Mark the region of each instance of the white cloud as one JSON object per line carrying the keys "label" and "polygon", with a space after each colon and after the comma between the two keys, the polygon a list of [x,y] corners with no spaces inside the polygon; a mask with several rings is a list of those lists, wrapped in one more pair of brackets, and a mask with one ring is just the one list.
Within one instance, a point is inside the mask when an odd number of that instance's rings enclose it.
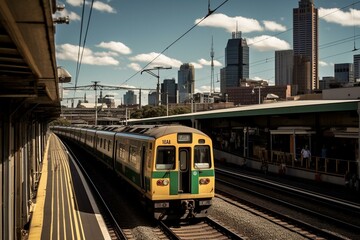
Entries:
{"label": "white cloud", "polygon": [[[99,11],[104,12],[112,13],[116,13],[116,10],[108,4],[104,3],[100,1],[95,1],[93,4],[93,8]],[[66,2],[72,6],[77,7],[78,7],[82,6],[83,2],[83,0],[67,0]],[[86,5],[90,5],[92,4],[88,1],[86,1],[85,3]]]}
{"label": "white cloud", "polygon": [[95,1],[93,4],[93,8],[102,12],[115,13],[116,13],[116,10],[112,7],[109,5],[99,1]]}
{"label": "white cloud", "polygon": [[351,9],[347,12],[341,10],[337,8],[333,8],[327,9],[323,8],[319,8],[319,17],[327,22],[332,23],[338,24],[342,26],[360,26],[360,10],[355,9]]}
{"label": "white cloud", "polygon": [[[237,26],[239,32],[240,31],[246,33],[257,31],[285,31],[286,27],[278,23],[271,21],[266,20],[262,21],[263,25],[256,19],[241,17],[243,16],[230,17],[224,14],[219,13],[211,15],[206,19],[199,24],[199,26],[216,27],[225,29],[229,32],[234,32]],[[202,19],[196,19],[194,23],[199,23]]]}
{"label": "white cloud", "polygon": [[118,53],[109,51],[107,52],[96,52],[93,54],[97,56],[104,57],[108,56],[117,57],[118,55]]}
{"label": "white cloud", "polygon": [[66,2],[72,6],[82,6],[83,0],[67,0]]}
{"label": "white cloud", "polygon": [[136,71],[139,71],[143,68],[137,63],[131,63],[127,65],[128,67]]}
{"label": "white cloud", "polygon": [[[229,32],[234,32],[236,29],[236,25],[238,25],[238,30],[246,33],[256,31],[263,31],[263,27],[260,24],[256,19],[252,19],[239,16],[235,17],[230,17],[224,14],[223,14],[217,13],[219,14],[213,14],[199,24],[199,26],[217,27],[226,29]],[[198,23],[202,19],[196,19],[194,23]]]}
{"label": "white cloud", "polygon": [[275,37],[273,36],[263,35],[261,36],[260,36],[252,38],[248,38],[246,39],[249,46],[258,50],[259,51],[281,50],[291,49],[290,44],[285,41]]}
{"label": "white cloud", "polygon": [[319,61],[319,64],[321,67],[325,67],[330,65],[328,63],[323,61]]}
{"label": "white cloud", "polygon": [[[207,66],[211,66],[211,61],[209,60],[203,59],[199,59],[198,62],[203,65]],[[214,61],[214,66],[217,67],[221,67],[222,65],[219,61],[215,60]]]}
{"label": "white cloud", "polygon": [[143,54],[139,54],[135,56],[130,58],[130,60],[134,61],[143,62],[151,62],[152,60],[152,65],[155,66],[155,65],[160,66],[168,67],[169,66],[173,67],[178,68],[181,66],[182,62],[176,59],[170,58],[164,55],[160,55],[159,57],[159,53],[151,52],[152,53]]}
{"label": "white cloud", "polygon": [[189,63],[193,65],[195,69],[202,69],[203,67],[203,65],[195,62],[193,62]]}
{"label": "white cloud", "polygon": [[66,9],[65,9],[61,11],[57,11],[54,15],[56,17],[67,17],[67,16],[69,17],[70,21],[79,21],[81,19],[79,15],[78,15],[74,12],[70,12]]}
{"label": "white cloud", "polygon": [[280,32],[282,31],[286,31],[286,27],[273,21],[268,21],[264,20],[263,23],[265,27],[266,30],[273,31],[273,32],[280,31]]}
{"label": "white cloud", "polygon": [[[119,65],[119,61],[115,59],[111,55],[104,55],[103,53],[99,56],[90,49],[88,48],[84,48],[82,60],[82,64],[97,65],[112,65],[114,66]],[[64,44],[57,46],[57,58],[63,60],[68,60],[77,62],[78,56],[79,47],[75,45],[67,44]],[[82,48],[80,48],[81,53],[82,52]]]}
{"label": "white cloud", "polygon": [[102,42],[96,46],[99,47],[112,50],[113,51],[118,52],[118,53],[127,55],[131,53],[132,52],[131,49],[124,44],[120,42],[117,42],[112,41],[108,42]]}

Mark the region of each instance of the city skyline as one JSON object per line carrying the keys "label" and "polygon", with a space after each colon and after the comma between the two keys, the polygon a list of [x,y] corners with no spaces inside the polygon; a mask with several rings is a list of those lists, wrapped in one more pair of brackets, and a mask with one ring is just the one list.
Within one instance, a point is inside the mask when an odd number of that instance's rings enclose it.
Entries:
{"label": "city skyline", "polygon": [[[246,39],[250,49],[250,79],[261,79],[268,80],[270,85],[274,85],[275,77],[275,50],[281,50],[292,49],[292,9],[298,7],[298,1],[254,1],[254,6],[249,6],[237,1],[228,1],[202,22],[168,48],[167,47],[204,17],[208,12],[208,1],[167,1],[159,0],[150,2],[142,1],[135,1],[127,2],[119,1],[95,2],[82,60],[80,73],[76,82],[76,75],[80,27],[81,1],[72,0],[65,2],[66,7],[62,14],[70,16],[70,25],[56,25],[56,45],[58,65],[65,67],[73,77],[72,86],[90,85],[92,81],[100,81],[100,84],[111,85],[118,85],[151,88],[156,87],[156,79],[146,74],[135,74],[143,67],[158,56],[148,67],[157,66],[171,66],[172,70],[162,71],[160,80],[171,78],[177,79],[177,72],[181,64],[186,63],[195,64],[195,92],[204,92],[209,91],[211,78],[210,56],[212,37],[215,55],[214,59],[215,87],[219,92],[219,72],[225,65],[225,49],[227,40],[231,38],[231,32],[235,31],[237,26],[242,35]],[[358,40],[360,22],[359,1],[331,1],[319,0],[315,2],[315,7],[319,9],[319,77],[334,76],[334,63],[352,63],[354,54],[360,54],[352,49],[359,45]],[[215,9],[225,1],[210,1],[210,9]],[[114,94],[118,100],[126,91],[105,92],[105,94]],[[65,92],[64,97],[72,97],[74,92]],[[90,102],[94,94],[90,91],[87,96]],[[88,18],[85,15],[83,33]],[[86,4],[85,12],[89,11],[90,5]],[[77,91],[75,95],[83,95],[83,91]],[[257,8],[256,2],[261,3],[261,9]],[[148,94],[142,93],[143,98]],[[165,49],[164,54],[160,54]]]}

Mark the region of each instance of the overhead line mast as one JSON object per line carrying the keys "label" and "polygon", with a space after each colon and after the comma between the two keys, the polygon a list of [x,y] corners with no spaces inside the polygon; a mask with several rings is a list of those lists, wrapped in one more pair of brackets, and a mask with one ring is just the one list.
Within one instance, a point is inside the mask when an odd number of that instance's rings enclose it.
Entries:
{"label": "overhead line mast", "polygon": [[214,57],[213,42],[213,38],[212,36],[211,49],[210,55],[211,57],[211,79],[210,92],[210,96],[214,91],[215,93],[214,78]]}

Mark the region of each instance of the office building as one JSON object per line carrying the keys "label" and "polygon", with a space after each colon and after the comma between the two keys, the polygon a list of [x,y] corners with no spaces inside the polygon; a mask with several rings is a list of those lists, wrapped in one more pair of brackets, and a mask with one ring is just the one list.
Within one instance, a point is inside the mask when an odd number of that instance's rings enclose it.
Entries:
{"label": "office building", "polygon": [[188,102],[192,97],[194,93],[195,87],[195,70],[193,65],[188,63],[185,63],[180,66],[180,70],[178,72],[178,79],[179,99],[179,103],[181,103]]}
{"label": "office building", "polygon": [[358,54],[353,56],[354,62],[353,61],[354,67],[354,82],[360,82],[360,54]]}
{"label": "office building", "polygon": [[179,86],[175,83],[175,79],[174,78],[172,79],[165,79],[161,85],[161,105],[165,105],[169,103],[176,104],[177,102],[177,86]]}
{"label": "office building", "polygon": [[148,105],[155,106],[157,106],[157,99],[156,101],[157,97],[157,92],[155,91],[151,91],[150,93],[149,91],[148,98]]}
{"label": "office building", "polygon": [[234,87],[238,87],[242,84],[240,82],[245,80],[249,78],[249,48],[245,39],[241,37],[241,32],[237,31],[232,33],[232,38],[228,40],[227,45],[225,49],[225,67],[220,70],[220,88],[221,93],[225,94],[227,92],[227,88]]}
{"label": "office building", "polygon": [[354,75],[353,64],[351,63],[343,63],[339,64],[335,64],[334,67],[334,74],[336,82],[340,84],[341,86],[345,86],[345,85],[350,83],[354,83]]}
{"label": "office building", "polygon": [[292,85],[293,83],[293,50],[283,50],[279,51],[275,51],[275,85],[277,86],[281,86]]}
{"label": "office building", "polygon": [[318,22],[318,9],[315,8],[314,4],[314,0],[299,0],[299,7],[293,9],[293,33],[294,67],[294,77],[293,81],[297,88],[298,94],[302,94],[311,93],[313,90],[318,89]]}
{"label": "office building", "polygon": [[133,105],[137,104],[137,95],[133,92],[135,91],[130,90],[128,91],[124,94],[124,105]]}

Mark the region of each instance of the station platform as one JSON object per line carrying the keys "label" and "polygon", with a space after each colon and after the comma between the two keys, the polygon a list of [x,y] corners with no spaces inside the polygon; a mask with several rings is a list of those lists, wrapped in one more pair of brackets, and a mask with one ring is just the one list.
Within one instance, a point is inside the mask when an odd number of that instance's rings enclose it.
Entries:
{"label": "station platform", "polygon": [[48,139],[47,146],[44,155],[44,159],[36,199],[30,224],[28,240],[50,239],[111,239],[102,217],[99,212],[91,192],[82,174],[72,158],[67,152],[64,146],[56,135],[51,133]]}

